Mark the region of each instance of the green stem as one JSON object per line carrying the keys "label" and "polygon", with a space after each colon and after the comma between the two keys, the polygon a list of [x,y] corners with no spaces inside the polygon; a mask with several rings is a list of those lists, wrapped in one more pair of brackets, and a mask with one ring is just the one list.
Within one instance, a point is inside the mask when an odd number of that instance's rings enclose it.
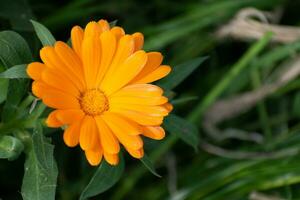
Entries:
{"label": "green stem", "polygon": [[42,102],[38,104],[37,105],[33,110],[33,111],[29,116],[29,117],[24,120],[24,118],[22,122],[24,128],[34,128],[36,125],[37,121],[40,121],[38,122],[43,123],[44,121],[44,119],[39,119],[39,118],[43,113],[46,108],[46,107]]}
{"label": "green stem", "polygon": [[30,151],[32,147],[32,143],[31,134],[28,132],[23,130],[21,131],[17,131],[14,133],[14,137],[15,136],[19,139],[21,140],[25,147],[24,152],[26,154],[28,154]]}
{"label": "green stem", "polygon": [[12,120],[6,123],[0,123],[0,133],[3,135],[12,133],[13,131],[18,129],[19,128],[20,130],[26,128],[31,128],[35,127],[33,125],[29,126],[28,124],[33,124],[28,122],[32,121],[34,121],[30,118],[26,119],[20,119]]}
{"label": "green stem", "polygon": [[[270,126],[269,119],[266,107],[264,101],[260,101],[262,102],[258,102],[257,106],[260,122],[263,129],[265,135],[268,140],[272,137],[271,127]],[[261,85],[260,75],[257,69],[255,68],[254,67],[251,73],[251,77],[254,90],[255,89],[256,89],[262,86]]]}
{"label": "green stem", "polygon": [[33,116],[31,118],[35,120],[39,118],[42,114],[46,108],[46,107],[41,101],[41,103],[37,105],[37,106],[34,110],[31,115]]}
{"label": "green stem", "polygon": [[10,121],[6,123],[1,123],[0,126],[0,131],[1,135],[2,135],[10,133],[15,129],[16,129],[16,126],[20,126],[21,121],[19,120],[13,120],[11,121]]}
{"label": "green stem", "polygon": [[[15,119],[10,121],[6,123],[0,123],[0,133],[3,134],[10,134],[15,130],[20,130],[20,131],[25,128],[34,128],[37,121],[39,117],[43,112],[45,109],[46,108],[44,104],[40,103],[42,104],[39,104],[32,114],[28,116],[29,117],[25,119],[23,118],[19,119]],[[21,103],[18,110],[23,110],[27,108],[32,102],[35,98],[31,95],[28,95]]]}
{"label": "green stem", "polygon": [[23,110],[31,104],[35,98],[34,96],[30,95],[28,95],[22,102],[19,107],[19,110]]}

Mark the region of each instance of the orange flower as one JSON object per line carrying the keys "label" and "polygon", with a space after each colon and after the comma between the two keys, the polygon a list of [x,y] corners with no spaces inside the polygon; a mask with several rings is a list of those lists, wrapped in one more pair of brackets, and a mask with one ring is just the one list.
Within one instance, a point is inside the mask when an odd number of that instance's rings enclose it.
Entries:
{"label": "orange flower", "polygon": [[109,23],[103,19],[98,22],[89,22],[84,30],[78,26],[73,27],[71,34],[72,48],[60,41],[56,42],[54,46],[48,46],[41,49],[40,56],[43,63],[35,62],[28,65],[27,72],[34,81],[32,85],[32,92],[48,106],[55,109],[49,115],[46,122],[49,127],[59,127],[67,125],[63,138],[66,145],[72,147],[79,145],[84,150],[87,159],[91,165],[98,165],[104,156],[105,160],[112,165],[118,164],[119,160],[120,142],[134,158],[142,158],[144,153],[142,135],[157,140],[164,138],[165,133],[161,125],[165,116],[171,111],[172,107],[167,98],[163,96],[163,89],[150,83],[164,77],[172,70],[168,65],[161,65],[163,57],[159,52],[151,52],[147,53],[141,49],[143,45],[143,36],[140,32],[127,36],[121,27],[110,28]]}

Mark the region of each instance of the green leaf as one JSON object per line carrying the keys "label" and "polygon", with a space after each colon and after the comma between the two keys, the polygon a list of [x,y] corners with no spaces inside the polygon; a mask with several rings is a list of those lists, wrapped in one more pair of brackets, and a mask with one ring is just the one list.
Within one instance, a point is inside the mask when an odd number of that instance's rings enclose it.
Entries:
{"label": "green leaf", "polygon": [[164,126],[168,132],[169,132],[176,135],[183,140],[183,141],[191,146],[197,151],[199,142],[199,133],[197,128],[193,123],[189,122],[182,118],[178,116],[171,114],[169,116],[165,118],[164,122]]}
{"label": "green leaf", "polygon": [[[29,47],[27,43],[18,33],[11,31],[2,31],[0,34],[0,59],[6,70],[13,66],[31,62],[32,60],[32,56]],[[27,91],[29,85],[29,81],[24,79],[9,79],[8,94],[4,96],[8,98],[4,106],[2,114],[2,120],[7,121],[11,120],[16,116],[17,112],[18,105]]]}
{"label": "green leaf", "polygon": [[103,160],[91,179],[87,186],[86,186],[81,194],[80,199],[80,200],[84,200],[88,198],[99,194],[104,192],[109,189],[118,182],[124,170],[124,160],[122,155],[121,158],[120,163],[116,166],[112,166],[108,164],[105,160]]}
{"label": "green leaf", "polygon": [[20,113],[19,110],[19,106],[18,106],[21,101],[26,93],[28,92],[29,81],[25,79],[10,79],[9,81],[9,85],[8,89],[7,98],[5,104],[3,108],[2,115],[2,120],[3,122],[7,122],[17,118],[19,116],[27,114],[28,113]]}
{"label": "green leaf", "polygon": [[23,78],[28,78],[28,74],[27,76],[26,69],[27,65],[26,64],[22,64],[20,65],[16,65],[12,67],[1,73],[0,74],[0,78],[10,79]]}
{"label": "green leaf", "polygon": [[[0,104],[4,102],[6,100],[7,96],[8,88],[9,84],[9,80],[5,79],[0,79]],[[0,72],[6,71],[5,70],[5,68],[1,62],[0,60]]]}
{"label": "green leaf", "polygon": [[1,32],[0,33],[0,59],[6,69],[16,65],[18,65],[31,62],[32,61],[32,57],[30,49],[27,43],[18,33],[11,31],[3,31]]}
{"label": "green leaf", "polygon": [[24,146],[20,140],[14,137],[10,136],[4,136],[0,138],[0,158],[4,158],[9,160],[13,160],[17,158],[22,152],[24,148]]}
{"label": "green leaf", "polygon": [[54,200],[56,187],[57,177],[58,172],[55,160],[53,154],[54,146],[47,140],[43,134],[41,125],[40,124],[34,132],[32,139],[32,147],[27,154],[24,170],[25,172],[22,185],[21,193],[24,200]]}
{"label": "green leaf", "polygon": [[193,71],[197,69],[197,67],[205,61],[208,57],[201,57],[194,59],[178,65],[174,67],[173,67],[171,72],[167,77],[163,79],[158,82],[158,85],[167,90],[172,90],[188,77]]}
{"label": "green leaf", "polygon": [[0,95],[0,103],[2,103],[6,100],[7,96],[8,88],[9,84],[9,80],[5,79],[0,79],[0,92],[1,90]]}
{"label": "green leaf", "polygon": [[150,159],[145,153],[143,157],[143,158],[140,159],[141,161],[150,172],[154,175],[160,178],[161,178],[161,175],[158,174],[155,169],[153,164]]}
{"label": "green leaf", "polygon": [[54,37],[48,29],[43,25],[33,20],[30,20],[34,27],[36,33],[39,39],[43,45],[44,46],[53,46],[56,41]]}

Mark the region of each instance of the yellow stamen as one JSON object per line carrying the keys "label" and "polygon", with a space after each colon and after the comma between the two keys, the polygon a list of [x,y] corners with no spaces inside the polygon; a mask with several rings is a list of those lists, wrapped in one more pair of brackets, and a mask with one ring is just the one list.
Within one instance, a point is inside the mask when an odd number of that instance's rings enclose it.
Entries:
{"label": "yellow stamen", "polygon": [[82,109],[87,115],[91,115],[93,116],[98,115],[107,110],[108,110],[108,101],[104,93],[101,91],[97,89],[90,89],[92,90],[88,90],[84,93],[83,94],[80,100],[80,104]]}

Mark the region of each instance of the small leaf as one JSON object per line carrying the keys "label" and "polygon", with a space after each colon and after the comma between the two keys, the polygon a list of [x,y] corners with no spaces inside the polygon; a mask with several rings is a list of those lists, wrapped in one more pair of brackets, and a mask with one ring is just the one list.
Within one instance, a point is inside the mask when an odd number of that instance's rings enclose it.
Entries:
{"label": "small leaf", "polygon": [[0,158],[4,158],[9,160],[13,160],[17,158],[22,152],[24,148],[24,146],[20,140],[14,137],[10,136],[4,136],[0,138]]}
{"label": "small leaf", "polygon": [[53,154],[54,146],[47,140],[43,134],[41,125],[40,124],[34,132],[32,139],[32,147],[26,156],[25,168],[25,172],[22,185],[21,193],[24,200],[54,200],[55,196],[57,177],[58,172],[55,160]]}
{"label": "small leaf", "polygon": [[104,192],[109,189],[118,182],[124,170],[124,160],[122,156],[121,155],[120,163],[116,166],[112,166],[108,164],[105,160],[103,160],[91,179],[89,183],[84,189],[82,193],[81,192],[80,200],[84,200],[88,198],[99,194]]}
{"label": "small leaf", "polygon": [[153,165],[153,164],[149,158],[145,153],[143,157],[143,158],[140,159],[141,161],[150,172],[154,175],[160,178],[161,178],[161,175],[158,174],[155,169]]}
{"label": "small leaf", "polygon": [[118,21],[119,20],[115,20],[110,22],[109,23],[109,24],[111,28],[116,26]]}
{"label": "small leaf", "polygon": [[172,68],[172,70],[170,74],[162,80],[158,81],[158,85],[167,90],[172,90],[188,77],[193,71],[197,69],[197,67],[205,61],[208,57],[200,57],[195,59],[194,59],[176,66]]}
{"label": "small leaf", "polygon": [[178,116],[171,114],[165,119],[164,124],[164,126],[168,132],[169,132],[176,135],[183,140],[183,141],[191,146],[197,151],[199,142],[199,138],[198,137],[199,135],[197,127],[193,124]]}
{"label": "small leaf", "polygon": [[16,65],[32,62],[32,57],[30,49],[27,43],[18,33],[11,31],[4,31],[0,32],[0,59],[2,63],[6,69]]}
{"label": "small leaf", "polygon": [[26,64],[22,64],[20,65],[16,65],[12,67],[1,73],[0,74],[0,78],[10,79],[23,78],[28,78],[28,74],[27,76],[26,69],[27,65]]}
{"label": "small leaf", "polygon": [[33,20],[30,20],[34,27],[36,33],[38,37],[43,45],[44,46],[52,46],[54,45],[56,41],[54,37],[50,31],[43,25]]}

